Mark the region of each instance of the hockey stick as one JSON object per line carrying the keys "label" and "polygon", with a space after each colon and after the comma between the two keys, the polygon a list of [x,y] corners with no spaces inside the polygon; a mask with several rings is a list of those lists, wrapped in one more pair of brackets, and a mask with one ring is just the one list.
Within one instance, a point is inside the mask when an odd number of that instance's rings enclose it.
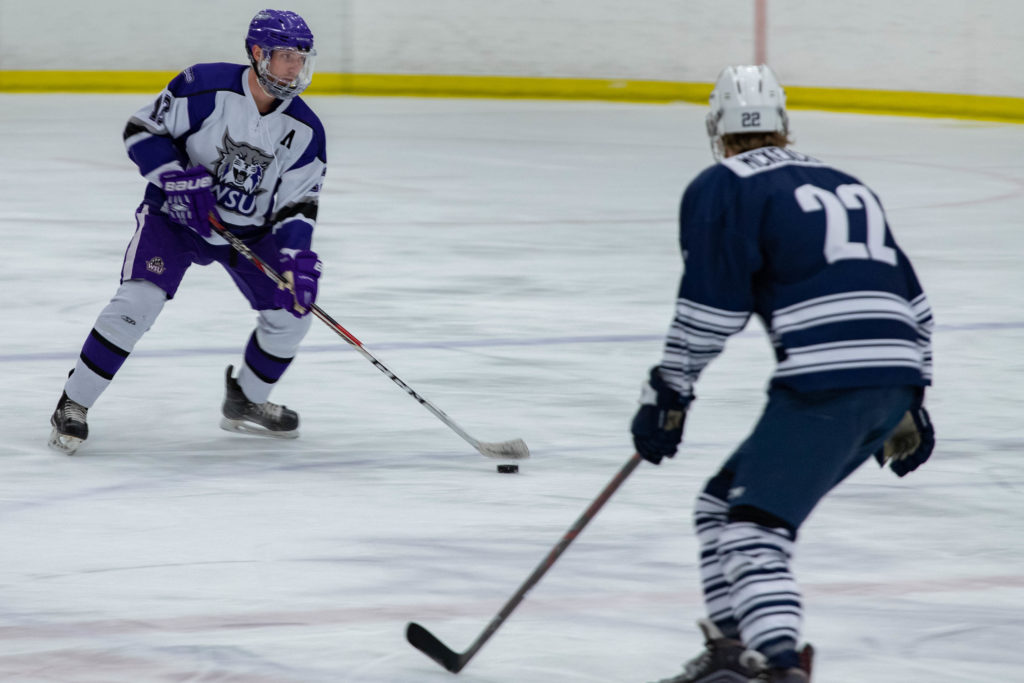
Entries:
{"label": "hockey stick", "polygon": [[452,673],[460,672],[521,602],[532,587],[536,585],[570,544],[582,531],[642,460],[642,456],[634,454],[560,540],[466,651],[462,653],[454,652],[426,629],[415,622],[407,624],[406,637],[409,643]]}
{"label": "hockey stick", "polygon": [[[528,447],[522,439],[492,443],[478,441],[465,431],[440,409],[416,392],[364,347],[361,341],[353,335],[314,303],[310,308],[311,312],[343,339],[351,345],[371,363],[425,408],[483,455],[491,458],[512,459],[521,459],[530,457]],[[293,291],[293,286],[270,266],[261,259],[239,238],[227,230],[212,212],[208,218],[215,231],[222,237],[240,254],[280,287]]]}

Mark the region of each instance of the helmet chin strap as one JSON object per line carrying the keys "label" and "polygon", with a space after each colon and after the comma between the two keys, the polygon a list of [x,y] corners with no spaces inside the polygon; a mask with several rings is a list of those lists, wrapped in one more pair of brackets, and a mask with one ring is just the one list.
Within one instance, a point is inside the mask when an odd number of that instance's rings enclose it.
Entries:
{"label": "helmet chin strap", "polygon": [[263,79],[259,76],[259,71],[257,67],[253,67],[256,74],[256,79],[255,79],[257,86],[262,93],[269,97],[277,99],[277,96],[267,90],[268,89],[264,86]]}
{"label": "helmet chin strap", "polygon": [[713,157],[716,161],[720,161],[726,156],[725,151],[725,146],[721,136],[716,135],[710,138],[710,144]]}

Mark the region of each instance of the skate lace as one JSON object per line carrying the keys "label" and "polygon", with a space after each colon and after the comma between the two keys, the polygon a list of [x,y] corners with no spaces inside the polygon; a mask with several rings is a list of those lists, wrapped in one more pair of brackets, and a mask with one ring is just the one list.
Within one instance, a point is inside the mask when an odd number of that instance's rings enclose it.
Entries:
{"label": "skate lace", "polygon": [[261,404],[253,404],[255,411],[261,416],[276,421],[280,420],[284,406],[278,404],[272,403],[268,401]]}
{"label": "skate lace", "polygon": [[706,673],[711,666],[713,657],[710,648],[684,664],[684,674],[691,678],[695,678]]}
{"label": "skate lace", "polygon": [[69,399],[66,400],[61,408],[61,416],[64,421],[86,422],[87,408]]}
{"label": "skate lace", "polygon": [[[718,648],[717,643],[710,641],[706,643],[706,648],[703,652],[684,664],[684,672],[679,676],[664,680],[658,683],[674,683],[678,681],[696,681],[716,670],[715,652]],[[748,650],[739,655],[739,664],[747,668],[753,673],[762,671],[764,666],[763,654]],[[758,677],[750,680],[762,680]]]}
{"label": "skate lace", "polygon": [[684,669],[682,673],[669,678],[661,679],[654,683],[678,683],[699,680],[710,671],[712,657],[711,652],[707,650],[689,661],[683,664]]}

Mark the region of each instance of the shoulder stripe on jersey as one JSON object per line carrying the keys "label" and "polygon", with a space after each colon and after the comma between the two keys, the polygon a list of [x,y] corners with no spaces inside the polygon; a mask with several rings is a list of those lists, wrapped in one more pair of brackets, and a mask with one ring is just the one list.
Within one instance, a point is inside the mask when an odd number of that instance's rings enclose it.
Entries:
{"label": "shoulder stripe on jersey", "polygon": [[242,74],[248,67],[240,64],[222,63],[209,63],[190,66],[180,73],[169,83],[167,88],[170,93],[176,97],[190,97],[206,93],[225,91],[233,92],[239,95],[245,95],[242,83]]}
{"label": "shoulder stripe on jersey", "polygon": [[676,314],[669,330],[661,365],[663,377],[670,386],[684,394],[692,394],[692,387],[701,372],[722,350],[728,337],[743,329],[750,316],[749,312],[720,309],[680,297],[677,302]]}

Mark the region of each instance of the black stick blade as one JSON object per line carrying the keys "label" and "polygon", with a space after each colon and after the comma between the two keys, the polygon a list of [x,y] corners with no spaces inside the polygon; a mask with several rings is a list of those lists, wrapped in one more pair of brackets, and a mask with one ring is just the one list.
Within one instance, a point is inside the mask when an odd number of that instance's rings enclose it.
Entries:
{"label": "black stick blade", "polygon": [[435,661],[448,671],[457,674],[465,665],[467,660],[464,656],[453,651],[423,627],[411,621],[407,626],[406,637],[409,643]]}

